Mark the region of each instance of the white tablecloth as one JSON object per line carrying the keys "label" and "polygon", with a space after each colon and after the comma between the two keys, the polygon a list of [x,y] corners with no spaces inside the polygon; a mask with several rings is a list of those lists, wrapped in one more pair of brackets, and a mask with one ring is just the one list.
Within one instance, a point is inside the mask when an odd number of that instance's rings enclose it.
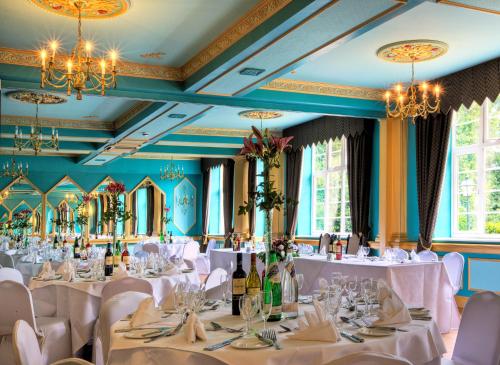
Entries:
{"label": "white tablecloth", "polygon": [[[221,268],[227,270],[229,270],[232,261],[234,271],[236,268],[236,256],[237,252],[234,251],[230,248],[225,248],[221,249],[214,249],[210,251],[210,267],[211,271],[217,268]],[[239,251],[242,253],[243,265],[243,269],[248,273],[250,266],[250,259],[251,253],[244,251]],[[257,270],[260,275],[265,268],[265,265],[257,258]]]}
{"label": "white tablecloth", "polygon": [[[182,257],[185,245],[185,243],[167,243],[163,244],[157,243],[150,243],[157,245],[159,248],[160,253],[164,256],[169,257],[177,256],[178,257]],[[144,243],[139,243],[134,246],[134,254],[139,251],[143,250]]]}
{"label": "white tablecloth", "polygon": [[[28,285],[30,281],[33,276],[37,276],[41,270],[43,263],[38,263],[24,262],[18,259],[16,265],[15,263],[15,268],[20,271],[23,276],[24,285]],[[57,270],[62,263],[62,262],[51,261],[52,269]]]}
{"label": "white tablecloth", "polygon": [[[69,319],[71,325],[72,345],[73,353],[75,353],[85,345],[92,337],[94,324],[98,317],[101,303],[101,296],[102,290],[106,282],[98,281],[89,282],[78,279],[72,282],[68,282],[61,280],[46,281],[30,280],[29,287],[32,291],[33,298],[37,300],[37,304],[43,303],[44,306],[55,306],[55,316]],[[153,285],[153,295],[158,303],[167,295],[168,295],[177,282],[187,280],[194,286],[198,287],[200,283],[198,273],[195,271],[190,273],[167,276],[163,276],[156,278],[145,278]]]}
{"label": "white tablecloth", "polygon": [[318,288],[318,278],[322,277],[330,281],[332,272],[339,272],[350,277],[383,279],[388,283],[409,307],[424,307],[430,310],[442,333],[446,333],[453,329],[457,329],[459,324],[459,314],[453,293],[453,288],[443,262],[428,262],[399,264],[382,261],[368,261],[364,262],[356,259],[328,262],[324,256],[315,255],[313,256],[302,256],[295,259],[296,271],[304,274],[304,284],[300,294],[310,294]]}
{"label": "white tablecloth", "polygon": [[[183,330],[176,336],[159,339],[150,343],[146,343],[142,340],[126,339],[123,333],[115,333],[115,329],[127,327],[129,322],[119,321],[112,327],[108,365],[136,365],[165,364],[167,360],[169,364],[198,365],[226,364],[231,365],[253,364],[266,365],[321,365],[348,354],[363,351],[373,351],[393,354],[406,358],[416,365],[425,364],[438,360],[446,350],[435,322],[427,322],[415,321],[404,327],[410,332],[397,332],[388,337],[378,338],[366,338],[364,343],[359,344],[343,339],[336,343],[291,340],[287,339],[288,334],[278,334],[283,349],[279,351],[271,348],[249,351],[235,349],[229,346],[213,351],[203,351],[204,347],[235,336],[224,331],[208,332],[208,341],[187,345]],[[213,320],[228,326],[240,327],[244,324],[240,318],[229,315],[229,308],[212,312],[206,312],[201,315],[202,321]],[[269,323],[270,326],[277,326],[277,323]],[[312,310],[312,306],[308,306],[307,310]],[[349,331],[356,331],[348,326]]]}

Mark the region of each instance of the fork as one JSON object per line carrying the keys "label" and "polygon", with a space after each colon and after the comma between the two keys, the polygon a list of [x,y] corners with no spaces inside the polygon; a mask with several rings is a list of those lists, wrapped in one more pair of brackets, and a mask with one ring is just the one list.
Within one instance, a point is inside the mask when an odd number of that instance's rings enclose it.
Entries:
{"label": "fork", "polygon": [[224,330],[228,332],[229,333],[239,333],[243,331],[243,328],[236,329],[228,327],[225,327],[221,325],[218,323],[211,321],[210,323],[213,328],[214,331]]}
{"label": "fork", "polygon": [[276,332],[274,329],[267,329],[262,332],[262,337],[268,340],[272,341],[273,344],[276,350],[281,350],[282,348],[280,344],[278,342]]}

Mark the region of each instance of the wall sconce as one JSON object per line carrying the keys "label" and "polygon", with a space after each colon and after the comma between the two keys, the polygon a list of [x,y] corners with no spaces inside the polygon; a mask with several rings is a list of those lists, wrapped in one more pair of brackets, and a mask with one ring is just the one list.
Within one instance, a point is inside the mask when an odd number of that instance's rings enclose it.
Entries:
{"label": "wall sconce", "polygon": [[194,204],[194,195],[189,195],[186,193],[183,194],[183,195],[177,198],[177,206],[181,208],[184,211],[182,212],[186,212],[189,206],[193,206]]}

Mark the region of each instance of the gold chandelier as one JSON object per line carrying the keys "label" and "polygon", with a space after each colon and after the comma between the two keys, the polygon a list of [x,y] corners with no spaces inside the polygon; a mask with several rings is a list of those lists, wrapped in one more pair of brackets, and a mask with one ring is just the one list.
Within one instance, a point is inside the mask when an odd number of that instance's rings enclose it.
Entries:
{"label": "gold chandelier", "polygon": [[12,157],[11,162],[12,163],[7,162],[3,164],[2,172],[0,176],[15,179],[19,177],[28,176],[28,171],[29,167],[27,162],[24,167],[22,162],[16,164],[16,160]]}
{"label": "gold chandelier", "polygon": [[[66,88],[68,97],[75,90],[77,100],[82,100],[82,92],[99,91],[101,95],[105,95],[105,88],[116,88],[116,70],[117,52],[113,50],[109,52],[109,62],[104,57],[99,62],[99,69],[97,72],[94,67],[95,61],[92,57],[92,50],[93,46],[91,42],[82,40],[81,21],[81,11],[86,2],[82,0],[77,0],[73,2],[78,11],[78,25],[77,42],[70,55],[65,61],[61,59],[56,59],[56,52],[59,46],[57,41],[51,41],[50,46],[51,53],[49,57],[46,49],[40,50],[41,66],[41,89],[47,84],[55,88]],[[111,73],[107,73],[108,62],[111,64]],[[65,66],[66,72],[59,70]]]}
{"label": "gold chandelier", "polygon": [[170,166],[166,165],[164,169],[163,170],[160,166],[160,179],[163,180],[169,180],[171,181],[184,178],[184,167],[174,166],[172,158],[171,157]]}

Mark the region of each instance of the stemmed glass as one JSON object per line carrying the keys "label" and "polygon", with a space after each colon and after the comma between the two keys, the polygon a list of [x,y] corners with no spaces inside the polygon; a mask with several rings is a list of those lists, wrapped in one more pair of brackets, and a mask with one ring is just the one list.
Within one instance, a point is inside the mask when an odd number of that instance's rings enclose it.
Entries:
{"label": "stemmed glass", "polygon": [[239,303],[240,314],[245,322],[246,326],[245,327],[245,331],[243,335],[246,336],[250,333],[250,322],[256,315],[259,309],[260,303],[260,297],[256,295],[251,295],[245,294],[240,298]]}
{"label": "stemmed glass", "polygon": [[296,273],[296,276],[295,276],[297,283],[298,289],[299,294],[303,286],[304,282],[304,275],[301,273]]}
{"label": "stemmed glass", "polygon": [[363,249],[362,253],[363,252],[364,259],[365,261],[368,256],[370,252],[370,247],[366,246],[362,246],[362,251]]}
{"label": "stemmed glass", "polygon": [[326,299],[325,306],[327,311],[331,318],[333,324],[337,323],[336,322],[337,315],[339,311],[341,305],[342,297],[341,290],[333,290],[328,292],[328,295]]}
{"label": "stemmed glass", "polygon": [[356,317],[358,312],[357,307],[357,297],[359,293],[360,289],[360,286],[357,277],[355,277],[354,280],[349,281],[348,286],[348,298],[351,305],[354,305],[354,309],[355,317]]}
{"label": "stemmed glass", "polygon": [[229,303],[230,303],[231,291],[231,282],[228,275],[224,275],[220,277],[220,283],[222,292],[223,304],[225,305]]}
{"label": "stemmed glass", "polygon": [[261,291],[259,300],[260,312],[261,317],[264,322],[264,330],[266,330],[266,327],[267,321],[272,311],[272,302],[273,298],[272,291]]}

